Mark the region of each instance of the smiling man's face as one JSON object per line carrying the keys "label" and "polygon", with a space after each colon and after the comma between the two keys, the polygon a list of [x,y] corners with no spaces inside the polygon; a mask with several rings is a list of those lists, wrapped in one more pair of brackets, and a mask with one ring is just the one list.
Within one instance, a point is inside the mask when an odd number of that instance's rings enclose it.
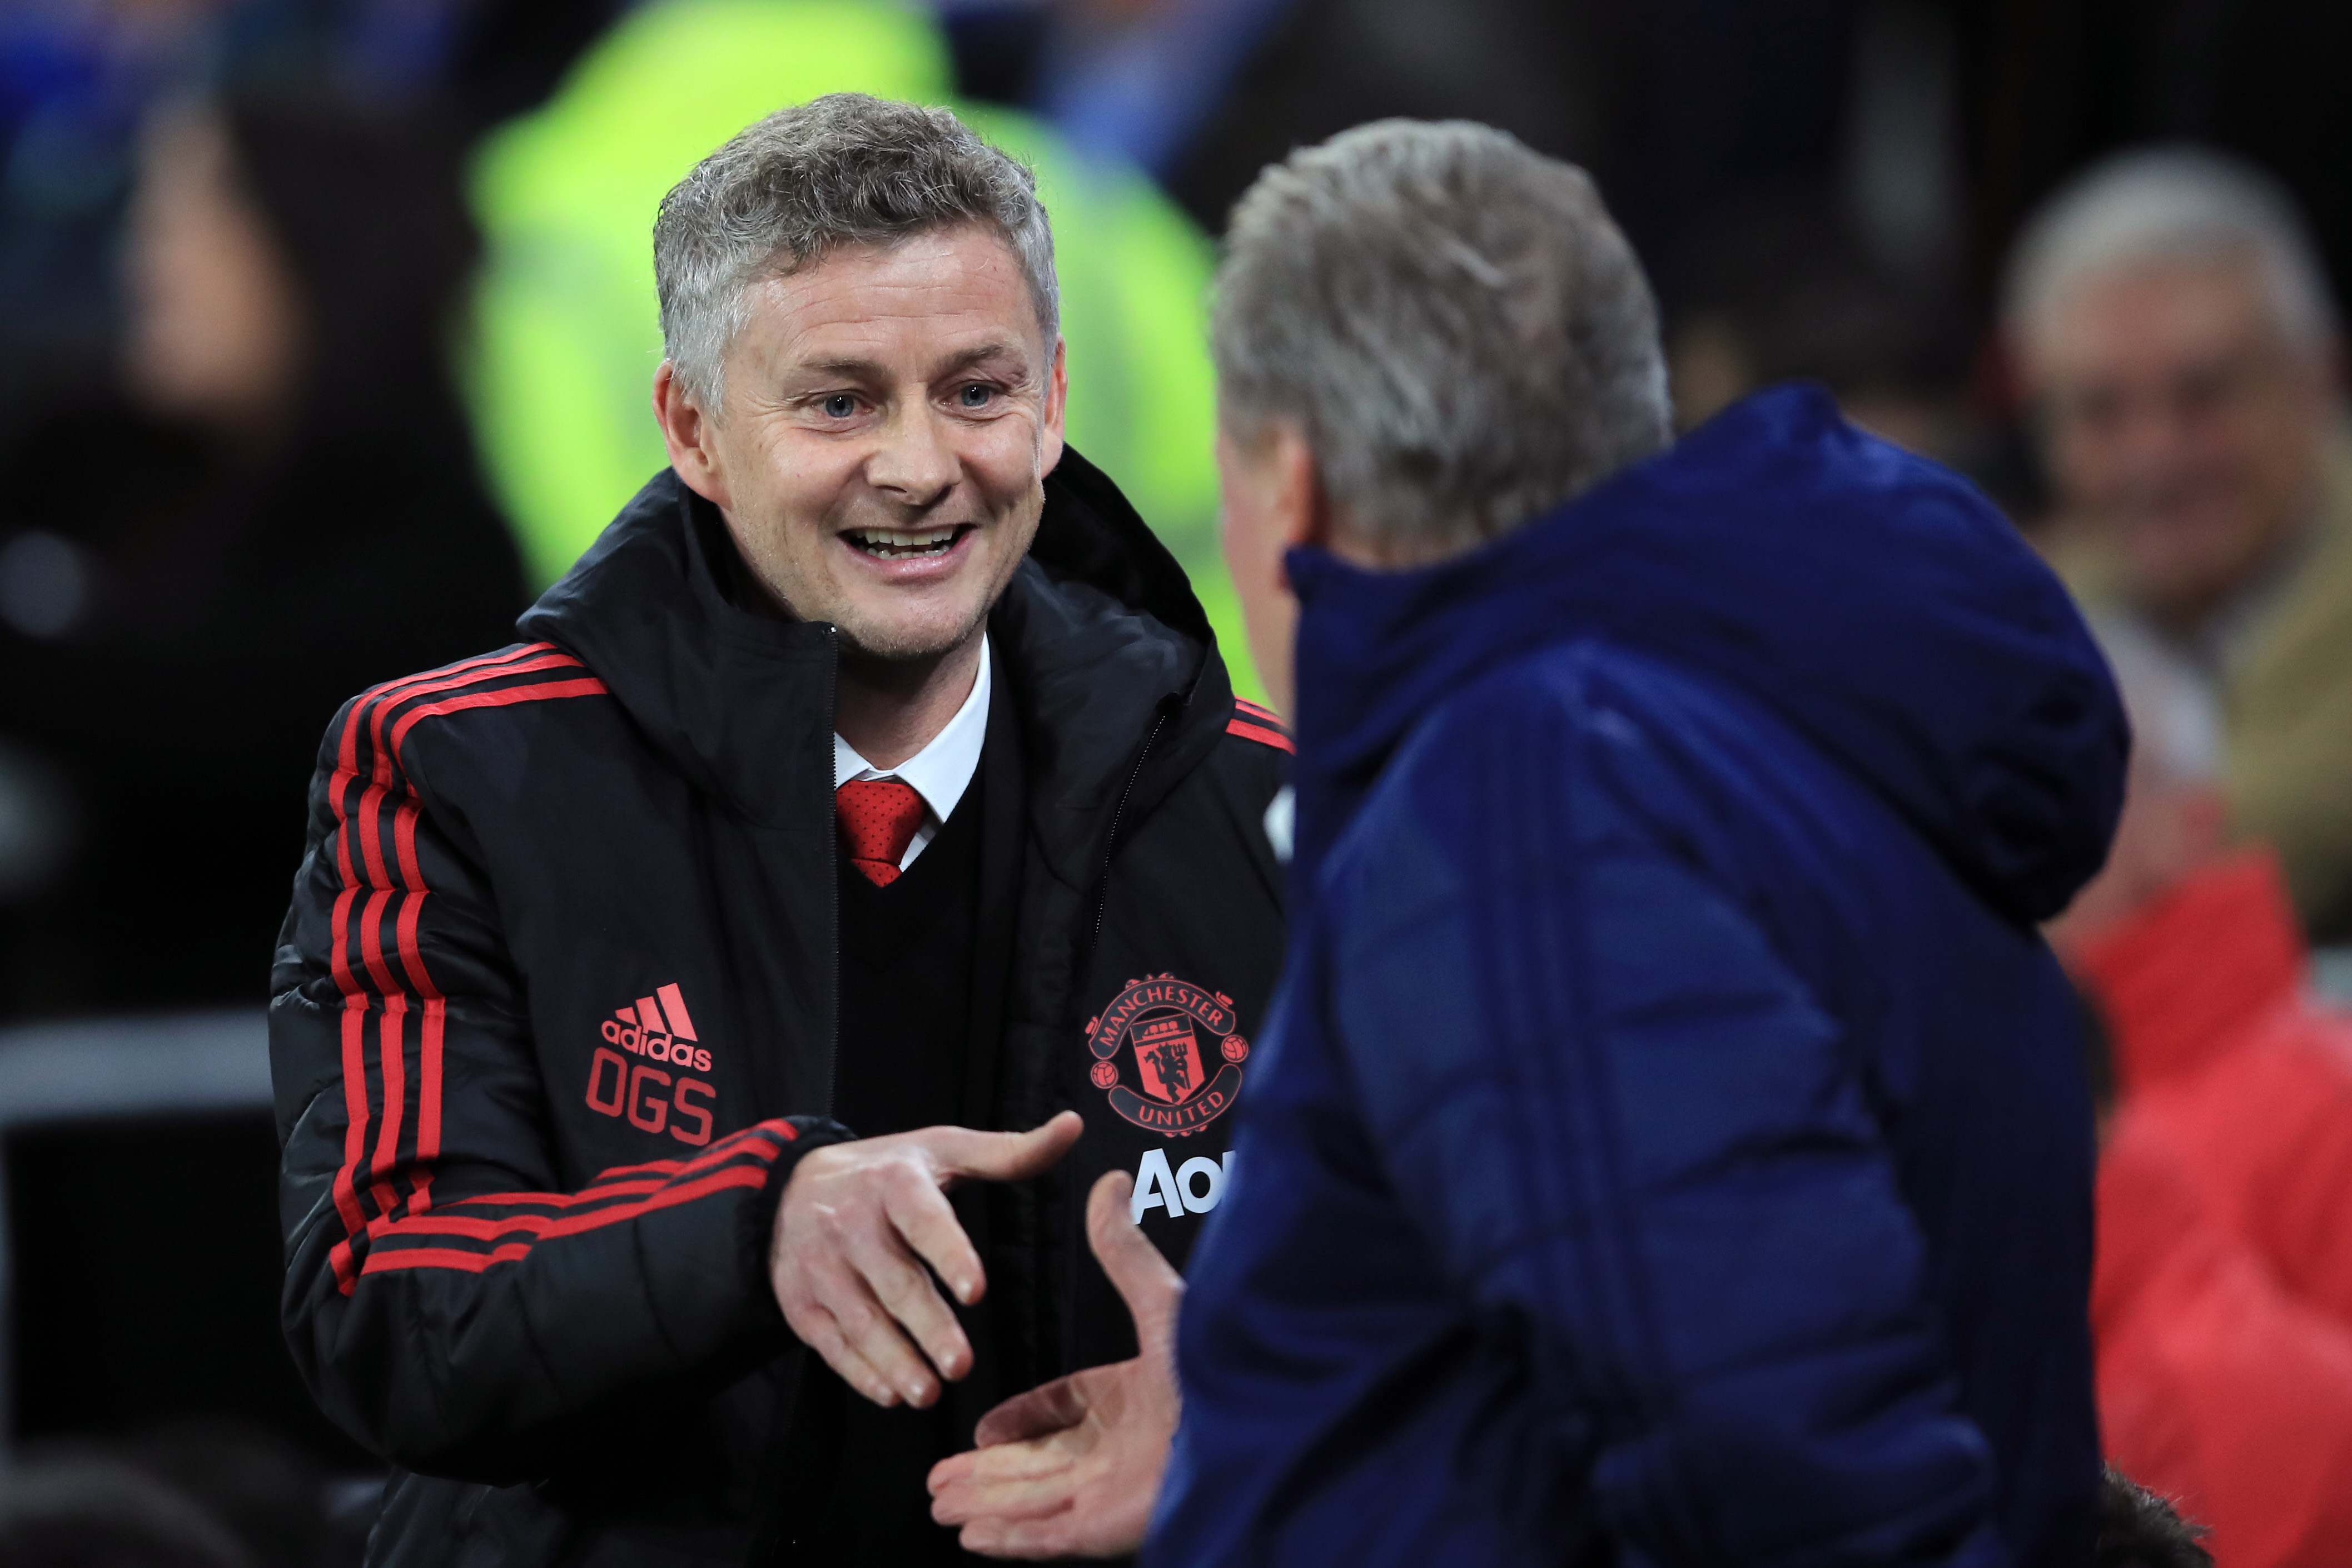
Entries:
{"label": "smiling man's face", "polygon": [[888,661],[937,659],[971,643],[1030,546],[1043,508],[1043,481],[1062,455],[1065,371],[1059,343],[1047,344],[1015,255],[996,234],[975,224],[919,235],[887,248],[843,247],[800,272],[752,287],[749,321],[726,354],[723,406],[716,420],[688,403],[665,365],[655,392],[675,465],[687,483],[719,507],[739,549],[760,580],[799,619],[835,623],[849,653]]}

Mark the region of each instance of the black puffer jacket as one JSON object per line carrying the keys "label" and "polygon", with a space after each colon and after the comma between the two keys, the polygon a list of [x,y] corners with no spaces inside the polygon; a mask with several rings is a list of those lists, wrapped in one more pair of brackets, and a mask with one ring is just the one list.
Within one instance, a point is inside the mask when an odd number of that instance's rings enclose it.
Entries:
{"label": "black puffer jacket", "polygon": [[[372,692],[346,706],[326,738],[310,800],[310,846],[278,956],[271,1040],[284,1152],[285,1323],[296,1360],[328,1415],[398,1468],[370,1557],[373,1563],[740,1563],[791,1537],[796,1478],[782,1444],[803,1362],[765,1282],[765,1236],[793,1160],[851,1132],[828,1120],[836,1047],[835,847],[831,785],[835,632],[742,609],[740,560],[715,510],[665,473],[520,624],[530,643]],[[1082,1195],[1103,1170],[1139,1172],[1146,1229],[1178,1263],[1223,1187],[1224,1134],[1283,947],[1279,873],[1261,821],[1286,771],[1288,743],[1270,719],[1235,702],[1202,613],[1177,567],[1104,476],[1072,454],[1051,478],[1037,541],[990,622],[1018,727],[1026,827],[1016,894],[982,922],[1013,921],[1000,1035],[971,1066],[973,1124],[1019,1129],[1076,1106],[1088,1129],[1065,1166],[1038,1182],[958,1196],[991,1274],[964,1412],[1073,1368],[1132,1354],[1132,1325],[1082,1241]]]}

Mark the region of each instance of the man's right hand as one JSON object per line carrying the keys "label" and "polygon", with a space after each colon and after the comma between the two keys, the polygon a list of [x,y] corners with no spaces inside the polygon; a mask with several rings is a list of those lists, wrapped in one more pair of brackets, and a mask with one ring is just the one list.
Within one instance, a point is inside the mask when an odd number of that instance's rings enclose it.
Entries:
{"label": "man's right hand", "polygon": [[772,1282],[789,1327],[854,1388],[878,1405],[928,1406],[940,1396],[941,1377],[959,1380],[970,1370],[972,1355],[966,1337],[924,1265],[967,1307],[982,1300],[986,1289],[985,1270],[943,1194],[962,1180],[1026,1180],[1053,1166],[1075,1143],[1084,1124],[1076,1112],[1065,1112],[1026,1134],[987,1133],[945,1126],[831,1145],[802,1157],[789,1179],[776,1215],[769,1261]]}

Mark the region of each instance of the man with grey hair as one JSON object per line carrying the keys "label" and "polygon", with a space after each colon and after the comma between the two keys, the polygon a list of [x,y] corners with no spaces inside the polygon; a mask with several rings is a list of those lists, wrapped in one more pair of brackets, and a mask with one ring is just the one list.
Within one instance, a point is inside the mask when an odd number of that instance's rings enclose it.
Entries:
{"label": "man with grey hair", "polygon": [[1194,1253],[1177,1345],[1183,1408],[1145,1557],[1147,1564],[2079,1563],[2089,1560],[2100,1468],[2087,1329],[2093,1146],[2073,995],[2036,930],[2098,866],[2115,821],[2127,743],[2112,682],[2060,585],[1985,501],[1955,476],[1852,429],[1816,389],[1766,392],[1672,445],[1654,312],[1641,269],[1585,175],[1481,126],[1392,122],[1358,129],[1268,171],[1235,210],[1215,308],[1228,543],[1264,668],[1295,692],[1298,742],[1291,954],[1237,1136],[1234,1187]]}
{"label": "man with grey hair", "polygon": [[2337,316],[2324,273],[2290,196],[2269,177],[2213,152],[2173,147],[2125,153],[2092,170],[2055,197],[2025,230],[2011,261],[2004,309],[2007,331],[2033,403],[2056,498],[2055,552],[2105,643],[2145,648],[2171,666],[2176,684],[2194,688],[2223,738],[2224,786],[2232,832],[2277,848],[2302,920],[2320,941],[2352,939],[2352,444],[2345,437]]}
{"label": "man with grey hair", "polygon": [[[362,694],[330,729],[311,795],[310,846],[278,956],[271,1041],[283,1130],[288,1339],[322,1408],[394,1468],[371,1563],[904,1563],[1108,1551],[1139,1540],[1175,1415],[1168,1333],[1190,1239],[1226,1189],[1225,1138],[1283,944],[1279,868],[1261,824],[1291,745],[1278,720],[1237,701],[1184,576],[1108,479],[1062,444],[1066,382],[1051,235],[1029,172],[943,111],[844,94],[777,112],[698,166],[663,202],[653,239],[667,353],[652,392],[671,462],[520,623],[525,643]],[[934,1521],[929,1474],[977,1439],[984,1453]]]}

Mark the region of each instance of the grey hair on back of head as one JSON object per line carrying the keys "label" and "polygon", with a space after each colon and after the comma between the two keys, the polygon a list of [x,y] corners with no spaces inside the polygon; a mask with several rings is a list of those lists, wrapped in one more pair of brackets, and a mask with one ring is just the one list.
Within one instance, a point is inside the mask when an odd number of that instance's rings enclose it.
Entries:
{"label": "grey hair on back of head", "polygon": [[1587,174],[1484,124],[1389,120],[1353,129],[1266,170],[1234,209],[1213,321],[1223,422],[1237,441],[1253,441],[1275,420],[1293,422],[1313,453],[1322,482],[1353,532],[1402,559],[1456,553],[1529,520],[1671,442],[1671,408],[1654,300],[1639,264]]}
{"label": "grey hair on back of head", "polygon": [[2299,350],[2324,350],[2336,336],[2338,318],[2322,262],[2291,193],[2271,175],[2232,156],[2192,144],[2132,149],[2096,164],[2058,193],[2031,219],[2011,254],[2003,289],[2002,318],[2011,333],[2036,333],[2078,284],[2097,274],[2153,265],[2196,266],[2242,260],[2252,263],[2284,341]]}
{"label": "grey hair on back of head", "polygon": [[887,247],[919,235],[974,223],[992,230],[1008,245],[1020,264],[1050,354],[1059,332],[1059,298],[1050,225],[1031,170],[974,134],[950,110],[838,92],[781,110],[753,123],[704,160],[663,199],[654,230],[655,267],[665,349],[677,378],[698,404],[715,413],[721,407],[725,352],[749,319],[748,289],[763,280],[793,274],[844,246]]}

